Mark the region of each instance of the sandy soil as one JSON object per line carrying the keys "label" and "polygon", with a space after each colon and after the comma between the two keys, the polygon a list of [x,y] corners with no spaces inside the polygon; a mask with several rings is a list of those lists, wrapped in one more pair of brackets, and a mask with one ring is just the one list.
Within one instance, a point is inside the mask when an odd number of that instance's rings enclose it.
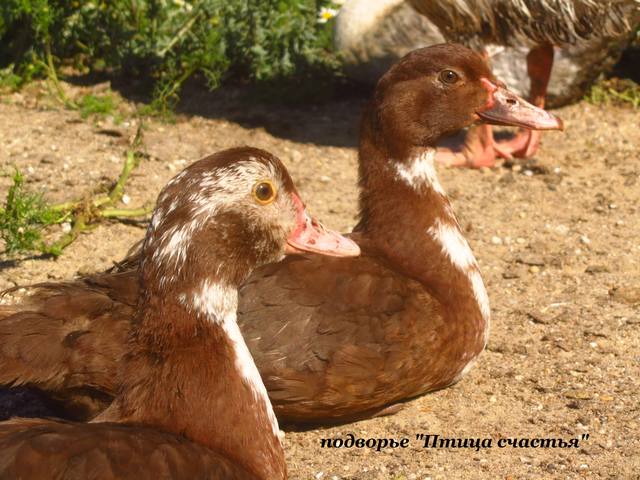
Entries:
{"label": "sandy soil", "polygon": [[[630,108],[594,106],[582,103],[556,111],[565,120],[566,132],[545,135],[537,161],[484,171],[444,170],[440,173],[482,268],[492,304],[493,317],[491,338],[487,350],[470,374],[456,386],[407,403],[399,414],[326,429],[287,432],[285,444],[291,479],[640,478],[640,385],[640,145],[639,112]],[[187,163],[215,150],[245,144],[268,149],[284,159],[311,211],[332,227],[348,231],[354,224],[356,208],[356,125],[363,99],[349,99],[320,106],[293,108],[254,104],[236,90],[226,90],[214,96],[187,98],[175,124],[147,121],[144,140],[148,155],[126,188],[131,207],[153,202],[161,186]],[[83,195],[117,177],[128,139],[136,131],[133,120],[116,126],[111,120],[81,120],[78,113],[53,108],[50,100],[37,89],[0,98],[0,168],[6,172],[14,164],[28,174],[30,188],[44,192],[48,200],[59,201]],[[144,233],[140,227],[110,222],[81,237],[57,260],[25,259],[17,262],[0,255],[0,289],[46,279],[61,279],[111,266]],[[359,438],[409,438],[406,449],[320,449],[321,438],[342,438],[350,432]],[[579,448],[498,448],[500,438],[580,438]],[[452,438],[492,439],[493,448],[421,448],[420,433]],[[0,176],[0,195],[3,199],[11,179]],[[77,95],[87,89],[67,87]]]}

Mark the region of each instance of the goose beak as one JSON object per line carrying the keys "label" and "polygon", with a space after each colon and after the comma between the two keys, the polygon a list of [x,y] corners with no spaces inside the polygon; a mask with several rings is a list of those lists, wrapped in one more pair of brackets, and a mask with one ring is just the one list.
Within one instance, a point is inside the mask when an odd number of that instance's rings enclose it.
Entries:
{"label": "goose beak", "polygon": [[356,243],[336,232],[325,228],[321,223],[308,215],[301,200],[296,193],[292,193],[291,195],[297,210],[297,221],[296,226],[288,238],[285,250],[285,254],[299,254],[305,252],[309,252],[338,257],[354,257],[360,255],[360,249]]}
{"label": "goose beak", "polygon": [[489,91],[489,99],[486,109],[476,112],[479,117],[486,123],[500,125],[523,127],[534,130],[563,130],[563,121],[558,117],[546,111],[531,104],[506,88],[495,84],[485,78],[482,78],[483,87]]}

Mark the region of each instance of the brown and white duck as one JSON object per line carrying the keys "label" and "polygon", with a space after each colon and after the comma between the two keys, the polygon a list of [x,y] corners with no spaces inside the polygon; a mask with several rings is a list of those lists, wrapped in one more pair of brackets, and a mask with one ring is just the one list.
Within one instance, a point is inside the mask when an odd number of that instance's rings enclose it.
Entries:
{"label": "brown and white duck", "polygon": [[[561,120],[511,94],[492,74],[483,57],[460,45],[444,44],[414,51],[399,61],[381,79],[363,115],[359,151],[360,221],[352,235],[364,254],[356,259],[331,259],[319,256],[307,256],[268,265],[255,272],[241,289],[238,322],[262,376],[279,419],[288,422],[337,422],[370,415],[389,405],[452,384],[464,376],[487,343],[489,327],[489,302],[476,261],[434,170],[435,144],[443,137],[479,121],[532,128],[561,128]],[[47,284],[39,286],[30,306],[6,310],[0,325],[0,385],[34,385],[63,400],[70,413],[82,418],[102,409],[117,389],[113,374],[124,353],[124,336],[139,294],[135,280],[139,261],[134,255],[118,272],[101,274],[66,284]]]}
{"label": "brown and white duck", "polygon": [[[530,100],[535,105],[543,109],[554,58],[554,45],[567,45],[588,38],[617,35],[627,32],[640,21],[640,0],[530,0],[524,1],[502,0],[408,0],[415,10],[435,23],[447,40],[465,43],[483,52],[485,44],[493,44],[509,46],[528,45],[530,49],[527,59],[528,74],[531,80]],[[494,142],[491,127],[483,126],[469,131],[462,151],[439,151],[437,160],[447,165],[478,167],[493,166],[497,155],[505,158],[534,156],[539,146],[540,132],[524,128],[511,140],[503,142]]]}
{"label": "brown and white duck", "polygon": [[255,148],[238,148],[221,152],[194,163],[171,180],[161,193],[140,253],[139,301],[133,316],[120,368],[118,393],[110,408],[91,425],[49,420],[15,419],[0,424],[0,478],[27,479],[111,478],[256,479],[286,479],[286,466],[277,423],[265,388],[236,322],[238,289],[254,267],[282,259],[285,253],[313,252],[348,257],[360,253],[356,244],[310,219],[283,164],[274,156]]}

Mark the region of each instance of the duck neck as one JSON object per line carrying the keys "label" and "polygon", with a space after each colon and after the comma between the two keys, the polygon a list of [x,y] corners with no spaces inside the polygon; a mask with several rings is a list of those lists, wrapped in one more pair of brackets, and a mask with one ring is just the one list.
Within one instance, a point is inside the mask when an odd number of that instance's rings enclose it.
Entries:
{"label": "duck neck", "polygon": [[490,318],[489,302],[476,260],[462,232],[448,198],[438,180],[434,164],[436,149],[432,146],[396,148],[364,117],[359,154],[360,212],[360,221],[356,229],[364,233],[375,249],[388,259],[391,265],[405,275],[419,281],[430,294],[439,301],[448,320],[467,327],[469,337],[464,348],[466,352],[480,353],[486,343]]}
{"label": "duck neck", "polygon": [[222,281],[207,279],[199,283],[195,282],[173,295],[164,290],[145,289],[140,301],[138,318],[132,330],[130,352],[125,363],[121,393],[117,399],[117,420],[157,427],[186,437],[232,459],[259,478],[270,479],[286,478],[286,467],[276,419],[264,385],[236,322],[237,287]]}

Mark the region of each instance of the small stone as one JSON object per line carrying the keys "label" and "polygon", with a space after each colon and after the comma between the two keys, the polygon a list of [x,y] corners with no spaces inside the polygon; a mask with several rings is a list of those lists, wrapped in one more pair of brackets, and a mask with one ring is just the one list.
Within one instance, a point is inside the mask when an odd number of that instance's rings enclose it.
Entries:
{"label": "small stone", "polygon": [[524,170],[523,173],[524,175],[529,177],[533,176],[533,171],[528,169]]}
{"label": "small stone", "polygon": [[584,245],[589,245],[591,242],[591,240],[585,235],[581,235],[579,239],[581,243],[586,244]]}
{"label": "small stone", "polygon": [[621,287],[614,287],[609,290],[609,296],[614,300],[621,303],[625,303],[633,305],[640,304],[640,286],[623,286]]}
{"label": "small stone", "polygon": [[532,273],[539,273],[540,271],[540,267],[534,265],[529,267],[529,272]]}
{"label": "small stone", "polygon": [[526,242],[527,241],[523,238],[521,237],[517,237],[519,238],[516,238],[516,243],[520,244],[521,245],[525,244]]}
{"label": "small stone", "polygon": [[69,233],[71,230],[71,224],[68,222],[64,222],[63,224],[62,222],[61,228],[63,233]]}
{"label": "small stone", "polygon": [[322,183],[327,183],[331,182],[331,178],[329,176],[323,175],[319,178]]}
{"label": "small stone", "polygon": [[608,208],[612,210],[617,209],[617,205],[614,203],[610,203],[608,206]]}
{"label": "small stone", "polygon": [[605,265],[590,265],[585,269],[585,273],[593,274],[604,273],[610,273],[610,269]]}
{"label": "small stone", "polygon": [[497,245],[502,245],[503,243],[502,239],[500,237],[496,236],[492,236],[491,241],[492,244]]}
{"label": "small stone", "polygon": [[130,203],[130,199],[129,195],[125,194],[124,193],[121,199],[121,200],[123,204],[128,205]]}

